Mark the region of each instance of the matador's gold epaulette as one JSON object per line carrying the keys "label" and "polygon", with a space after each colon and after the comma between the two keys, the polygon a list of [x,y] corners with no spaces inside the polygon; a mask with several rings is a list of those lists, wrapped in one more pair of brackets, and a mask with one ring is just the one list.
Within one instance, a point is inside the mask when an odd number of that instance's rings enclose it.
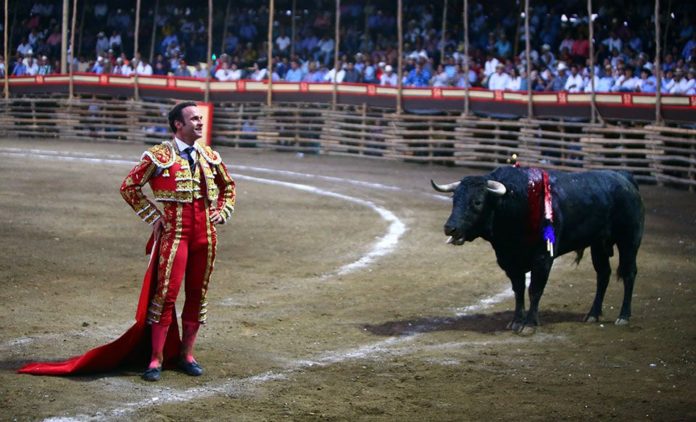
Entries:
{"label": "matador's gold epaulette", "polygon": [[150,158],[158,167],[163,168],[167,168],[171,167],[174,163],[176,158],[176,154],[173,146],[169,141],[165,141],[160,144],[152,147],[143,153],[141,159],[146,156]]}
{"label": "matador's gold epaulette", "polygon": [[215,165],[220,164],[222,160],[219,154],[213,150],[208,146],[201,146],[200,144],[196,144],[199,146],[198,150],[205,159],[211,164]]}

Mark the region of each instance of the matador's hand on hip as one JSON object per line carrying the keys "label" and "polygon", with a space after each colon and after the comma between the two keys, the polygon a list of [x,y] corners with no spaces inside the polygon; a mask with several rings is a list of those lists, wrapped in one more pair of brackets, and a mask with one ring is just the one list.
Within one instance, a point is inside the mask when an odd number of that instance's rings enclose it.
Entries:
{"label": "matador's hand on hip", "polygon": [[218,210],[212,210],[210,214],[210,220],[214,225],[220,224],[224,222],[223,218]]}

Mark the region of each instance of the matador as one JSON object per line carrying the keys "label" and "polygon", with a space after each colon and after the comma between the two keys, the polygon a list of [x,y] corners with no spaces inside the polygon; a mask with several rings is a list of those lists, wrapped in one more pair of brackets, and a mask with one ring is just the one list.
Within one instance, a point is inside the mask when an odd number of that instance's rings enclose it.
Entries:
{"label": "matador", "polygon": [[[215,261],[217,239],[216,225],[225,223],[231,218],[235,203],[235,185],[218,153],[196,142],[202,136],[203,116],[194,102],[184,102],[176,105],[169,113],[169,124],[174,136],[173,141],[165,141],[147,150],[122,183],[121,194],[142,220],[153,226],[153,236],[158,244],[157,281],[149,302],[147,320],[151,327],[151,339],[152,351],[149,365],[143,376],[144,380],[155,381],[160,379],[164,359],[163,352],[169,328],[175,318],[174,307],[181,285],[185,283],[185,300],[182,315],[182,337],[178,366],[187,374],[197,376],[203,374],[203,369],[193,356],[193,348],[199,327],[206,322],[208,285]],[[149,182],[155,201],[160,203],[160,209],[142,190]]]}

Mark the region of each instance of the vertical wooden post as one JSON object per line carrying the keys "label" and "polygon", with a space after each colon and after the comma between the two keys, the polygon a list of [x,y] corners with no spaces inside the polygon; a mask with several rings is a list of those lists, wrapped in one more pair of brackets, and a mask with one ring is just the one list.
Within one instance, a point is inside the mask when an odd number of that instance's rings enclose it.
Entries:
{"label": "vertical wooden post", "polygon": [[532,86],[530,77],[531,69],[531,45],[530,41],[529,18],[529,0],[525,0],[524,11],[525,15],[525,19],[524,23],[525,27],[525,55],[526,59],[527,87],[527,115],[528,119],[533,119],[533,113]]}
{"label": "vertical wooden post", "polygon": [[87,8],[86,6],[82,8],[81,20],[80,21],[80,26],[77,45],[77,51],[76,56],[79,57],[81,56],[82,40],[85,17],[85,16]]}
{"label": "vertical wooden post", "polygon": [[9,30],[8,25],[8,17],[9,11],[8,4],[8,0],[4,0],[4,27],[3,34],[4,36],[3,45],[5,53],[5,64],[4,87],[4,98],[7,100],[9,97],[9,73],[13,70],[9,68],[9,62],[10,54],[9,56],[8,37]]}
{"label": "vertical wooden post", "polygon": [[337,78],[339,70],[338,67],[339,47],[340,41],[340,0],[336,0],[335,7],[335,26],[334,67],[334,73],[332,95],[332,110],[336,111],[337,97],[337,85],[338,83]]}
{"label": "vertical wooden post", "polygon": [[60,73],[63,74],[67,73],[67,50],[68,26],[69,0],[63,0],[62,14],[61,37],[61,54]]}
{"label": "vertical wooden post", "polygon": [[464,56],[465,54],[464,62],[465,84],[465,105],[464,112],[465,116],[469,116],[470,101],[469,78],[470,65],[469,64],[469,57],[468,14],[468,0],[464,0],[463,5],[463,17],[464,39]]}
{"label": "vertical wooden post", "polygon": [[156,40],[157,30],[157,17],[159,9],[159,0],[156,0],[155,3],[154,15],[153,16],[152,33],[150,46],[149,61],[152,66],[154,58],[154,53]]}
{"label": "vertical wooden post", "polygon": [[654,14],[655,18],[655,43],[656,45],[654,70],[656,75],[656,93],[655,116],[655,121],[656,125],[660,125],[662,123],[661,110],[661,88],[662,76],[660,54],[661,56],[660,41],[660,0],[655,0],[655,10]]}
{"label": "vertical wooden post", "polygon": [[267,101],[267,106],[271,107],[272,101],[272,88],[273,82],[272,78],[273,73],[272,52],[273,46],[272,35],[274,16],[274,0],[269,0],[269,16],[268,29],[267,56],[267,72],[268,78]]}
{"label": "vertical wooden post", "polygon": [[403,77],[403,11],[403,0],[398,0],[397,20],[398,36],[398,54],[397,67],[398,65],[397,73],[398,81],[397,99],[396,110],[397,114],[401,114],[402,110],[402,93],[403,85],[402,81]]}
{"label": "vertical wooden post", "polygon": [[213,19],[213,0],[208,0],[208,26],[207,55],[206,59],[207,63],[206,82],[205,85],[204,100],[206,103],[209,102],[210,92],[210,84],[212,65],[212,53]]}
{"label": "vertical wooden post", "polygon": [[295,53],[296,35],[296,0],[292,0],[291,22],[291,38],[290,53],[290,57],[293,57]]}
{"label": "vertical wooden post", "polygon": [[221,56],[224,52],[225,54],[226,44],[226,40],[228,33],[228,27],[227,23],[229,18],[231,2],[231,0],[228,0],[227,2],[224,20],[223,23],[223,32],[221,45],[220,50],[220,54]]}
{"label": "vertical wooden post", "polygon": [[[134,50],[133,54],[135,58],[138,55],[139,47],[139,36],[140,16],[141,0],[136,0],[136,10],[134,34]],[[134,100],[139,101],[138,80],[137,65],[134,73]],[[140,61],[142,61],[142,54],[140,57]]]}
{"label": "vertical wooden post", "polygon": [[447,24],[446,26],[447,16],[448,0],[444,0],[443,8],[442,21],[441,47],[440,50],[440,64],[444,64],[445,46],[446,36]]}
{"label": "vertical wooden post", "polygon": [[593,125],[596,121],[597,116],[596,97],[595,77],[594,46],[594,36],[593,13],[592,0],[587,0],[588,18],[588,28],[589,54],[591,94],[591,122]]}
{"label": "vertical wooden post", "polygon": [[77,0],[73,0],[73,10],[71,26],[70,49],[69,61],[68,65],[69,79],[69,100],[72,100],[74,96],[74,87],[73,64],[76,50],[75,47],[75,36],[77,8]]}

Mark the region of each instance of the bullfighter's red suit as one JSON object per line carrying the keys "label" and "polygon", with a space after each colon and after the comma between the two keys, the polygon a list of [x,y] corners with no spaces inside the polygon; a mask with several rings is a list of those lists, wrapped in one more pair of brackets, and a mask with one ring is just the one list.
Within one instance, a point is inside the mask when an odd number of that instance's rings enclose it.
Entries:
{"label": "bullfighter's red suit", "polygon": [[[121,192],[124,198],[145,222],[153,224],[162,219],[164,223],[159,239],[151,239],[148,246],[152,254],[149,267],[144,280],[136,315],[136,323],[120,339],[63,362],[34,363],[23,366],[18,372],[45,375],[68,375],[110,371],[127,362],[145,362],[149,356],[148,352],[159,342],[164,349],[164,367],[170,367],[177,362],[181,345],[174,306],[184,276],[186,297],[182,315],[184,342],[193,342],[199,325],[206,322],[208,282],[214,266],[217,236],[209,215],[216,209],[225,223],[234,211],[235,197],[235,184],[218,154],[210,148],[194,144],[197,160],[191,161],[183,157],[177,142],[166,141],[145,151],[141,160],[123,181]],[[162,204],[162,211],[142,192],[142,187],[149,181],[155,200]]]}

